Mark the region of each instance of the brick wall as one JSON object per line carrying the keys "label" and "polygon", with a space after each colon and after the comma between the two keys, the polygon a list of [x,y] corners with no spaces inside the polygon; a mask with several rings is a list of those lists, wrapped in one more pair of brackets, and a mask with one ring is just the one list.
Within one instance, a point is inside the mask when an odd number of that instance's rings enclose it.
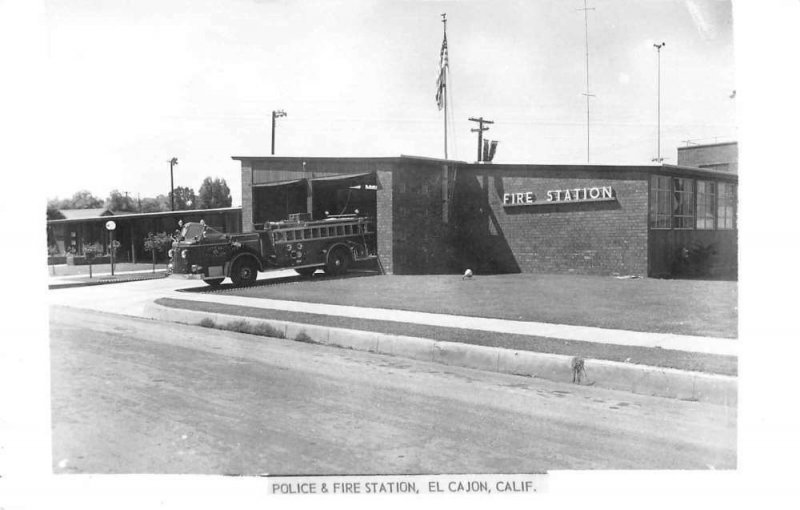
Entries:
{"label": "brick wall", "polygon": [[393,172],[389,169],[382,169],[377,172],[376,178],[378,190],[376,192],[376,217],[377,239],[377,249],[380,263],[383,269],[386,274],[393,274],[395,269],[394,260],[394,241],[395,237],[393,231],[394,225],[393,202]]}
{"label": "brick wall", "polygon": [[734,174],[738,174],[738,143],[726,143],[706,145],[683,147],[678,148],[677,155],[677,164],[680,166],[686,166],[711,169],[729,172]]}
{"label": "brick wall", "polygon": [[442,175],[441,164],[416,162],[401,165],[394,174],[394,201],[393,205],[394,219],[394,274],[441,273],[454,271],[452,263],[452,255],[447,231],[443,222]]}
{"label": "brick wall", "polygon": [[[643,174],[610,171],[606,168],[593,172],[589,166],[577,171],[565,167],[489,167],[485,169],[471,167],[460,171],[456,197],[457,231],[456,244],[461,253],[463,265],[482,272],[518,272],[600,274],[647,274],[647,256],[648,181]],[[611,186],[616,196],[614,201],[602,202],[546,204],[546,191]],[[503,207],[503,194],[532,191],[538,205]]]}
{"label": "brick wall", "polygon": [[242,232],[251,232],[254,230],[253,219],[253,201],[252,172],[250,163],[242,160],[241,165],[242,200],[241,229]]}

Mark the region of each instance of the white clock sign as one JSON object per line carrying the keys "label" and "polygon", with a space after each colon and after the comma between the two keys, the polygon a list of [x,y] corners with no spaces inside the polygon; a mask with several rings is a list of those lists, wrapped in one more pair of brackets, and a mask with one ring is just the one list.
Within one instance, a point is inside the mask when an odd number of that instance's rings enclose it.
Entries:
{"label": "white clock sign", "polygon": [[115,222],[112,220],[110,220],[106,222],[105,226],[107,230],[111,231],[115,230],[116,226]]}

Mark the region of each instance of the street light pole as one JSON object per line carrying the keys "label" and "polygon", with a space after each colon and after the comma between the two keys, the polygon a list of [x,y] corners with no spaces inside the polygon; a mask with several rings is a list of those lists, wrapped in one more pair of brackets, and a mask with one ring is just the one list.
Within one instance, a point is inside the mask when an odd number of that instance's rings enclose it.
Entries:
{"label": "street light pole", "polygon": [[276,118],[283,117],[287,116],[286,112],[282,110],[273,110],[272,113],[272,127],[271,150],[271,154],[274,155],[275,153],[275,136]]}
{"label": "street light pole", "polygon": [[174,165],[178,165],[178,161],[175,156],[168,161],[170,165],[171,192],[170,194],[171,200],[171,210],[173,211],[175,210],[174,203],[174,188],[173,169]]}
{"label": "street light pole", "polygon": [[658,78],[657,93],[658,97],[657,124],[657,157],[653,161],[660,163],[664,160],[660,155],[660,88],[660,54],[661,48],[665,46],[665,42],[659,43],[652,45],[657,49],[658,57]]}

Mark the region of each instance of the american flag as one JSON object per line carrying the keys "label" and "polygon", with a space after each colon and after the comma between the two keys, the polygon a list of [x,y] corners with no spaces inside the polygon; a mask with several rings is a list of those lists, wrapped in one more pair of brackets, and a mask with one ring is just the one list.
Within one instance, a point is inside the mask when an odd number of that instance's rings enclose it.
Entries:
{"label": "american flag", "polygon": [[448,59],[448,54],[446,34],[445,33],[443,40],[440,55],[439,75],[437,81],[437,87],[436,98],[437,104],[439,111],[443,108],[445,100],[446,70],[449,66]]}

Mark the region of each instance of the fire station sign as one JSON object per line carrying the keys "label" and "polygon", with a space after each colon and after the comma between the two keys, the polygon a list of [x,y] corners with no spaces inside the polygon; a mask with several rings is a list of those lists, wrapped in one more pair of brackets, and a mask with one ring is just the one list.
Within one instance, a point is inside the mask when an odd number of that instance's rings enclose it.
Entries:
{"label": "fire station sign", "polygon": [[598,187],[548,190],[545,195],[545,200],[538,200],[535,194],[531,191],[503,194],[503,207],[509,207],[539,205],[548,205],[566,203],[576,203],[606,201],[611,201],[616,200],[616,194],[611,186]]}

